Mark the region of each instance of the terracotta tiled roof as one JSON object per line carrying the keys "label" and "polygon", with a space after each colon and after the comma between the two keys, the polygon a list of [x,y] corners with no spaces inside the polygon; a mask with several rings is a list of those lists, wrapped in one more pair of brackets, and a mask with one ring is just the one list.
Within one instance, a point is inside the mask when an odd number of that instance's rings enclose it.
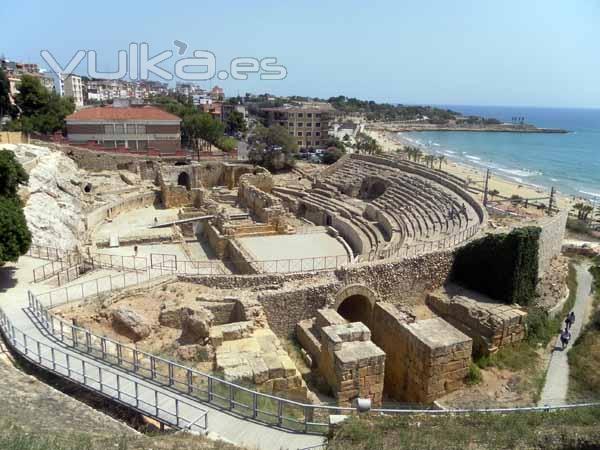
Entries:
{"label": "terracotta tiled roof", "polygon": [[181,120],[178,116],[169,113],[157,107],[150,106],[136,107],[116,107],[107,106],[103,107],[98,107],[82,109],[66,117],[66,121],[99,121],[112,120],[116,121],[137,120]]}

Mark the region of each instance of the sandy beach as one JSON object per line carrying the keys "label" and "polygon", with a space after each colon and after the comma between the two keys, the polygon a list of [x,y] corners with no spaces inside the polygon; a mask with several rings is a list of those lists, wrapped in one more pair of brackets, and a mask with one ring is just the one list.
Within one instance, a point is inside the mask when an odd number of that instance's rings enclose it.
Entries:
{"label": "sandy beach", "polygon": [[[541,188],[515,182],[492,172],[489,182],[489,191],[497,190],[501,196],[508,197],[515,195],[525,198],[535,198],[548,197],[550,192]],[[442,165],[442,170],[466,180],[471,180],[471,185],[483,189],[484,185],[485,175],[485,170],[454,161],[450,158],[447,158],[447,163]],[[367,130],[366,133],[378,141],[385,152],[396,152],[397,149],[406,146],[414,146],[414,143],[403,139],[396,134],[371,130]],[[571,202],[571,198],[557,195],[557,201],[561,204],[567,204]],[[427,149],[422,148],[423,152],[427,154]]]}

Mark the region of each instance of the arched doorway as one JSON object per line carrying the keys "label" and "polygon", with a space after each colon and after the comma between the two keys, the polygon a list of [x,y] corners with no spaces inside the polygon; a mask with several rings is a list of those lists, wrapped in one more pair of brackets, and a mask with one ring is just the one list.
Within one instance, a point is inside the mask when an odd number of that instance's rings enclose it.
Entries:
{"label": "arched doorway", "polygon": [[358,284],[353,284],[345,287],[338,292],[335,296],[333,307],[340,315],[350,322],[363,322],[367,327],[371,328],[371,323],[373,308],[377,300],[376,293],[364,285]]}
{"label": "arched doorway", "polygon": [[177,184],[181,186],[185,186],[187,190],[190,190],[191,188],[190,182],[190,178],[187,172],[181,172],[178,177],[178,179]]}
{"label": "arched doorway", "polygon": [[354,295],[347,298],[338,306],[337,311],[340,315],[350,322],[361,322],[370,328],[371,324],[372,308],[370,301],[367,297],[360,295]]}

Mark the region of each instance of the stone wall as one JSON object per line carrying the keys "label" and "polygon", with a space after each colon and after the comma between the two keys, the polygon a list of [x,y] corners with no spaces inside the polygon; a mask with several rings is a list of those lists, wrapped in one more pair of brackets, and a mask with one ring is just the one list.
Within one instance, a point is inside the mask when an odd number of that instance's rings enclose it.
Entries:
{"label": "stone wall", "polygon": [[154,157],[145,155],[123,154],[105,152],[78,147],[70,145],[62,145],[43,143],[42,145],[64,152],[70,158],[75,161],[79,168],[91,171],[114,170],[129,170],[133,172],[142,174],[142,172],[148,174],[148,167],[142,166],[152,166],[151,174],[143,179],[155,179],[151,177],[156,175],[156,170],[160,162],[173,162],[185,159],[180,157],[173,157],[169,158],[161,157]]}
{"label": "stone wall", "polygon": [[539,239],[539,254],[538,256],[539,274],[540,278],[549,266],[552,259],[561,254],[562,242],[564,237],[568,215],[568,209],[566,208],[554,216],[546,218],[538,223],[542,230]]}
{"label": "stone wall", "polygon": [[471,339],[440,318],[415,321],[413,317],[399,311],[391,304],[382,302],[376,304],[373,313],[373,341],[386,353],[385,392],[396,400],[407,402],[430,403],[442,396],[459,388],[467,374],[471,356]]}
{"label": "stone wall", "polygon": [[265,223],[273,223],[286,213],[286,211],[280,199],[270,193],[273,187],[273,177],[268,173],[262,173],[260,174],[244,174],[239,178],[238,199],[239,206],[247,208],[256,217],[258,221]]}
{"label": "stone wall", "polygon": [[426,293],[441,287],[446,281],[451,269],[453,258],[452,252],[439,252],[401,260],[364,263],[344,267],[331,272],[287,274],[271,274],[247,276],[235,275],[190,276],[186,280],[214,287],[234,289],[256,288],[268,285],[259,295],[259,300],[264,306],[270,325],[278,336],[289,336],[294,333],[296,324],[302,320],[314,317],[318,308],[331,307],[336,301],[336,294],[348,285],[362,285],[376,293],[379,300],[386,301],[405,307],[410,307],[425,301]]}
{"label": "stone wall", "polygon": [[427,304],[433,311],[473,339],[473,351],[475,356],[485,355],[494,352],[502,346],[522,341],[525,336],[525,325],[527,313],[514,306],[500,303],[478,301],[464,296],[457,296],[450,298],[443,295],[428,294]]}
{"label": "stone wall", "polygon": [[191,196],[191,191],[187,190],[186,186],[172,185],[167,185],[163,183],[161,186],[161,196],[162,202],[165,208],[176,208],[189,205],[192,203]]}
{"label": "stone wall", "polygon": [[275,290],[264,290],[258,296],[258,300],[262,305],[267,316],[269,325],[278,336],[289,336],[293,334],[297,323],[304,319],[314,317],[319,309],[326,307],[328,301],[339,288],[339,284],[335,282],[324,282],[321,284],[307,284],[303,283],[299,286],[284,287],[283,289]]}
{"label": "stone wall", "polygon": [[371,332],[364,324],[358,322],[354,323],[336,324],[321,328],[320,333],[322,349],[318,366],[320,372],[327,381],[337,401],[340,406],[351,406],[353,401],[357,398],[370,398],[373,406],[377,407],[381,406],[383,394],[383,387],[385,364],[385,353],[371,341]]}
{"label": "stone wall", "polygon": [[85,221],[85,225],[86,231],[91,232],[106,219],[115,217],[120,214],[131,210],[143,208],[155,204],[159,199],[159,191],[151,191],[133,196],[126,197],[119,201],[106,205],[101,206],[86,214]]}
{"label": "stone wall", "polygon": [[377,292],[380,300],[405,305],[413,305],[419,302],[423,302],[425,298],[425,292],[434,290],[445,284],[451,272],[454,257],[452,251],[444,251],[398,260],[383,260],[379,262],[364,263],[342,267],[335,271],[335,275],[343,285],[356,284],[362,284]]}

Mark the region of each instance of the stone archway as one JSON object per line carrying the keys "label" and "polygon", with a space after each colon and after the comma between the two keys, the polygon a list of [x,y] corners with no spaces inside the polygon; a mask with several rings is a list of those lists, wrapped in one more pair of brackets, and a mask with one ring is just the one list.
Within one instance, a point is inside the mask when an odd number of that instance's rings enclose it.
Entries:
{"label": "stone archway", "polygon": [[363,322],[367,327],[371,328],[373,309],[378,297],[375,292],[369,288],[363,285],[356,284],[347,286],[339,291],[335,296],[335,300],[332,308],[336,310],[340,315],[350,322]]}

